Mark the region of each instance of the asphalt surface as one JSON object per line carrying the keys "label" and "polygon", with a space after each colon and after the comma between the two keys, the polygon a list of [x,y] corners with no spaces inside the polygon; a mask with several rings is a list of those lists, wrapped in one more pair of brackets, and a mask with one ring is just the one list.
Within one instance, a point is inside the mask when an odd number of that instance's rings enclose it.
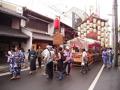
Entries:
{"label": "asphalt surface", "polygon": [[120,90],[120,67],[116,68],[106,69],[104,67],[104,69],[94,89],[95,90]]}
{"label": "asphalt surface", "polygon": [[[45,76],[41,75],[41,73],[39,70],[36,74],[30,75],[28,75],[28,71],[22,72],[21,77],[21,79],[20,80],[16,80],[12,81],[11,82],[10,77],[9,75],[0,77],[0,90],[88,90],[89,87],[96,76],[102,65],[101,63],[97,63],[90,66],[90,68],[91,69],[88,73],[83,75],[83,74],[80,73],[80,67],[73,67],[71,73],[71,75],[70,76],[66,76],[63,81],[62,79],[61,81],[57,80],[55,76],[54,75],[54,79],[50,81],[51,80],[47,80]],[[97,90],[106,90],[104,89],[94,89]],[[99,87],[99,84],[96,86]],[[116,90],[115,88],[114,90]]]}

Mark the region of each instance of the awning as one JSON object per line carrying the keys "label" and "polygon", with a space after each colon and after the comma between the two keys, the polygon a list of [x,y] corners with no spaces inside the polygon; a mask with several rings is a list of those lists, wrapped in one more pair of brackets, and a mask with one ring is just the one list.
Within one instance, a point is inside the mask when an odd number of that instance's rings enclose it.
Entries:
{"label": "awning", "polygon": [[21,32],[21,30],[12,29],[11,27],[4,26],[0,26],[0,36],[14,37],[21,38],[26,38],[26,39],[30,37]]}
{"label": "awning", "polygon": [[0,12],[6,14],[10,15],[23,19],[27,20],[27,18],[16,12],[8,9],[6,8],[0,7]]}
{"label": "awning", "polygon": [[32,37],[33,35],[33,39],[40,40],[42,40],[53,41],[53,37],[49,35],[40,33],[33,33]]}

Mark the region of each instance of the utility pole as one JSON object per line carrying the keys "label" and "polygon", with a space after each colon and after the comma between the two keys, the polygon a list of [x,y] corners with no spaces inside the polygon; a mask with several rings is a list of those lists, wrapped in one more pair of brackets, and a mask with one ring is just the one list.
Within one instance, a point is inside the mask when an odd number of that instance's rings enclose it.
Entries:
{"label": "utility pole", "polygon": [[117,0],[113,0],[113,11],[114,17],[113,15],[114,28],[114,44],[113,42],[114,46],[114,64],[116,68],[118,65],[118,11]]}

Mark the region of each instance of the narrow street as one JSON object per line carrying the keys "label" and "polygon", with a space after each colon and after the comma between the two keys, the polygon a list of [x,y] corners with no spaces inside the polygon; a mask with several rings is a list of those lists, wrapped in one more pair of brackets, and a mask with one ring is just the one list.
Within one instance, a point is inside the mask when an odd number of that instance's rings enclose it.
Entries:
{"label": "narrow street", "polygon": [[[55,77],[55,75],[53,81],[51,81],[47,80],[45,76],[42,76],[40,72],[38,72],[35,74],[30,76],[29,74],[28,76],[28,71],[26,71],[22,72],[22,76],[21,80],[15,80],[13,81],[9,80],[9,76],[4,76],[0,77],[0,90],[88,90],[89,87],[96,76],[102,65],[101,63],[97,63],[95,64],[90,66],[91,70],[86,74],[84,75],[80,73],[80,69],[79,68],[81,67],[73,67],[72,71],[70,76],[65,77],[65,79],[61,81],[57,80]],[[102,90],[101,88],[100,90]]]}
{"label": "narrow street", "polygon": [[[120,12],[118,12],[120,9],[120,0],[0,0],[0,90],[120,90],[120,20]],[[53,69],[57,69],[57,70],[53,72]],[[62,75],[63,71],[66,75]],[[71,67],[72,63],[74,65]],[[64,80],[58,80],[63,79]]]}

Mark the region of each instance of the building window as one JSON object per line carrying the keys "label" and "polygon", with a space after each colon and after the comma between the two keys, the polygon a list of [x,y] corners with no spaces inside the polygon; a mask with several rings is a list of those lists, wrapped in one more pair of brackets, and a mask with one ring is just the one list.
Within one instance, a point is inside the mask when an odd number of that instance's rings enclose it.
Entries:
{"label": "building window", "polygon": [[29,22],[28,21],[26,26],[31,28],[36,29],[38,30],[47,32],[48,30],[48,24],[39,20],[30,19]]}

